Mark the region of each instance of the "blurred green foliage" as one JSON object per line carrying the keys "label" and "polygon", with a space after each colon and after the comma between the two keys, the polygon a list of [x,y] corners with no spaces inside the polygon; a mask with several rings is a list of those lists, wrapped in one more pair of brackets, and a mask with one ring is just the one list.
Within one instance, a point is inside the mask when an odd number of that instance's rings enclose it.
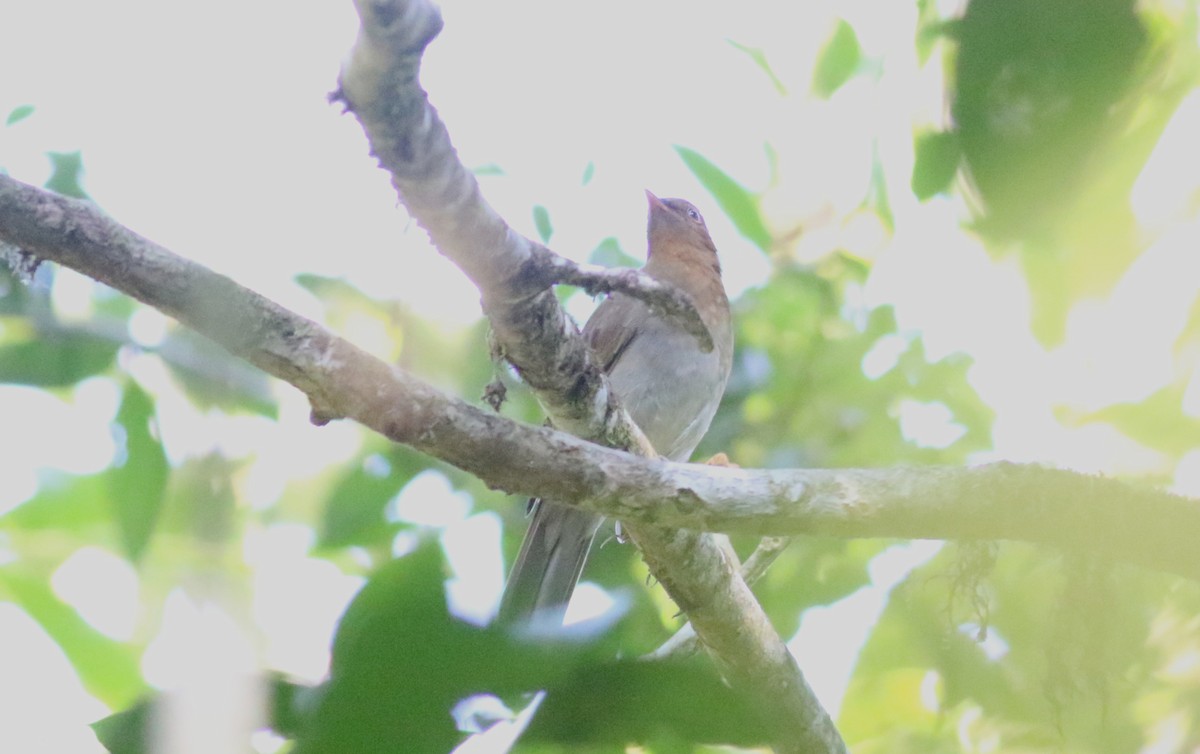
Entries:
{"label": "blurred green foliage", "polygon": [[828,98],[854,75],[860,64],[862,57],[862,51],[855,31],[851,25],[844,20],[839,20],[833,33],[819,55],[813,77],[812,91],[820,97]]}
{"label": "blurred green foliage", "polygon": [[114,423],[114,430],[119,429],[120,450],[113,469],[108,475],[112,488],[111,498],[115,505],[114,520],[118,528],[125,553],[135,562],[140,560],[150,542],[164,502],[169,469],[165,453],[155,434],[154,404],[150,396],[134,382],[130,381],[125,387],[123,398]]}
{"label": "blurred green foliage", "polygon": [[712,195],[722,210],[733,222],[741,234],[752,242],[761,250],[768,251],[770,244],[770,235],[759,213],[757,197],[710,161],[695,151],[684,147],[676,147],[676,150],[687,166],[702,184]]}
{"label": "blurred green foliage", "polygon": [[29,117],[34,111],[33,105],[23,105],[15,108],[8,114],[5,123],[6,126],[11,126]]}
{"label": "blurred green foliage", "polygon": [[[147,685],[138,664],[148,631],[121,642],[103,635],[54,592],[50,577],[83,546],[120,552],[140,569],[143,602],[155,610],[188,571],[245,575],[237,547],[257,525],[300,523],[314,530],[312,552],[370,580],[343,616],[334,645],[331,679],[314,689],[275,679],[273,727],[297,741],[292,751],[446,751],[466,735],[451,711],[465,698],[490,693],[517,710],[537,688],[549,691],[518,751],[621,751],[635,741],[647,751],[688,751],[703,743],[760,744],[770,728],[717,681],[703,662],[649,665],[630,661],[664,641],[680,623],[633,549],[608,540],[595,547],[585,578],[621,595],[622,613],[541,645],[454,617],[444,596],[449,567],[435,543],[440,529],[399,519],[388,507],[416,476],[433,468],[481,511],[503,521],[503,552],[510,563],[523,532],[524,504],[411,450],[367,436],[334,468],[314,469],[262,510],[241,502],[247,462],[214,451],[171,460],[159,434],[159,415],[183,395],[196,415],[278,422],[281,402],[270,381],[195,336],[171,327],[160,344],[136,346],[128,331],[138,306],[97,284],[88,321],[60,319],[50,299],[55,276],[43,265],[30,282],[0,266],[0,382],[31,386],[66,400],[83,381],[103,380],[119,395],[110,424],[116,452],[107,469],[91,474],[44,473],[33,496],[1,515],[0,598],[22,608],[59,645],[87,690],[119,713],[96,726],[110,751],[144,751]],[[1196,3],[1135,5],[1129,0],[971,0],[960,17],[942,17],[937,3],[921,0],[914,59],[945,68],[950,121],[914,131],[912,173],[895,182],[877,155],[861,206],[890,234],[897,230],[898,185],[929,204],[965,195],[972,213],[967,229],[997,257],[1019,258],[1031,296],[1033,335],[1049,345],[1061,339],[1076,304],[1111,290],[1149,244],[1130,207],[1130,192],[1168,120],[1197,83]],[[896,586],[857,659],[837,723],[855,752],[1019,751],[1120,753],[1147,749],[1165,721],[1177,720],[1176,751],[1200,748],[1200,677],[1188,660],[1200,653],[1200,591],[1179,579],[1026,545],[950,545]],[[770,278],[736,300],[737,352],[727,396],[697,457],[723,451],[746,467],[845,467],[968,463],[991,448],[994,410],[977,394],[965,354],[930,357],[920,334],[901,329],[891,308],[862,303],[876,261],[833,242],[802,262],[788,252],[793,230],[777,228],[765,209],[788,145],[767,144],[772,171],[768,185],[749,188],[696,149],[677,147],[678,157],[739,234],[769,259]],[[535,401],[489,353],[485,324],[452,335],[396,302],[377,302],[344,280],[303,273],[296,281],[318,300],[330,327],[343,331],[370,322],[375,352],[447,390],[474,400],[496,379],[508,386],[504,415],[533,424],[542,420]],[[786,550],[754,590],[784,638],[793,636],[809,608],[831,604],[873,583],[872,565],[893,542],[802,538]],[[1066,426],[1102,425],[1165,458],[1161,482],[1200,445],[1200,426],[1189,408],[1200,327],[1199,303],[1171,354],[1186,367],[1147,397],[1086,412],[1063,409],[1057,418]],[[814,58],[809,93],[789,95],[788,72],[767,49],[733,43],[768,79],[776,95],[835,102],[879,54],[849,20],[839,20]],[[52,189],[82,197],[80,154],[52,153]],[[946,431],[930,435],[904,424],[913,406],[940,410]],[[165,368],[171,388],[150,388],[127,361],[150,356]],[[638,263],[614,238],[604,238],[590,260],[611,266]],[[529,211],[542,242],[555,232],[549,209],[539,203]],[[26,105],[10,111],[5,126],[36,127],[36,112]],[[580,180],[590,190],[604,164],[587,163]],[[756,542],[738,537],[734,545],[745,555]],[[475,173],[504,176],[494,164]]]}
{"label": "blurred green foliage", "polygon": [[0,382],[51,387],[63,387],[73,385],[84,379],[107,371],[112,367],[119,345],[104,338],[80,332],[40,333],[30,332],[28,340],[13,339],[0,346]]}
{"label": "blurred green foliage", "polygon": [[77,198],[87,198],[87,194],[81,184],[83,169],[81,153],[77,151],[68,153],[51,152],[47,155],[53,167],[53,171],[45,186],[59,193]]}
{"label": "blurred green foliage", "polygon": [[915,161],[911,185],[914,195],[923,200],[949,190],[957,172],[961,154],[956,135],[951,132],[933,132],[919,135],[915,142]]}
{"label": "blurred green foliage", "polygon": [[[1085,5],[1071,0],[973,0],[953,32],[957,43],[953,112],[964,155],[974,184],[987,205],[986,230],[1000,237],[1039,240],[1069,215],[1061,211],[1091,182],[1090,168],[1127,128],[1122,120],[1133,113],[1117,111],[1143,61],[1147,35],[1131,0],[1092,0]],[[1128,193],[1128,183],[1110,192],[1113,201]]]}
{"label": "blurred green foliage", "polygon": [[[962,17],[940,27],[953,41],[951,100],[955,135],[978,214],[976,228],[996,253],[1018,253],[1025,265],[1034,302],[1034,333],[1046,344],[1060,343],[1071,303],[1083,297],[1108,293],[1144,247],[1129,204],[1131,189],[1165,125],[1184,96],[1194,87],[1198,65],[1194,3],[1173,19],[1165,14],[1178,12],[1158,7],[1138,11],[1131,0],[973,0]],[[912,182],[919,195],[942,186],[948,154],[918,162]]]}
{"label": "blurred green foliage", "polygon": [[553,233],[553,227],[551,223],[548,211],[543,205],[536,205],[533,209],[533,218],[540,240],[544,243],[548,243]]}
{"label": "blurred green foliage", "polygon": [[[336,637],[329,681],[311,689],[276,678],[271,680],[271,727],[297,739],[296,753],[346,752],[447,751],[462,737],[449,710],[460,701],[485,692],[523,704],[530,689],[547,690],[536,720],[525,736],[533,744],[559,743],[602,750],[629,740],[653,742],[730,742],[748,746],[767,742],[774,725],[732,692],[706,663],[671,661],[645,663],[632,659],[614,660],[627,629],[619,624],[614,630],[576,629],[536,641],[493,628],[477,628],[458,621],[448,612],[443,587],[445,573],[440,549],[430,540],[415,551],[381,566],[347,609]],[[159,700],[151,698],[95,724],[97,734],[113,754],[139,754],[146,751],[152,706]]]}

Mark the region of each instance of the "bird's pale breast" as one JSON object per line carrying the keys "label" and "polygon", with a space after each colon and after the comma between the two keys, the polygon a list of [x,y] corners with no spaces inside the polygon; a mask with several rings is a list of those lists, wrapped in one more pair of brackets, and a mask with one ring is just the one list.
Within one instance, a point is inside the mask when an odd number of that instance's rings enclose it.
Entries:
{"label": "bird's pale breast", "polygon": [[611,384],[625,407],[660,455],[679,461],[688,459],[707,430],[717,409],[726,375],[717,349],[701,354],[693,336],[658,317],[647,317],[642,322],[639,332],[614,365],[610,374]]}

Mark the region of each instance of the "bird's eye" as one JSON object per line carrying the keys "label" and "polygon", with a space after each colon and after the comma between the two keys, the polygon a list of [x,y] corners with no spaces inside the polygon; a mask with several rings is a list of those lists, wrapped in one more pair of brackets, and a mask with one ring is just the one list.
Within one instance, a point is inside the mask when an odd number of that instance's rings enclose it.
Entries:
{"label": "bird's eye", "polygon": [[687,210],[688,217],[692,220],[698,222],[703,222],[700,213],[695,208],[689,207]]}

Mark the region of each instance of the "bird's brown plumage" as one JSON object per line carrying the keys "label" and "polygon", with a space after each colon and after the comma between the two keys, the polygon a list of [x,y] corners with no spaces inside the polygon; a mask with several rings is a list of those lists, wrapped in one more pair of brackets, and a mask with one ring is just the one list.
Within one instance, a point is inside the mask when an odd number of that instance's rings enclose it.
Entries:
{"label": "bird's brown plumage", "polygon": [[[641,300],[615,293],[598,307],[582,331],[598,364],[607,372],[611,386],[628,412],[660,455],[675,461],[687,460],[708,428],[722,396],[730,370],[733,348],[729,305],[721,279],[721,269],[714,245],[698,209],[683,199],[660,199],[647,191],[649,203],[647,275],[678,287],[691,298],[712,338],[715,347],[705,354],[696,338],[675,323],[654,314]],[[537,501],[526,537],[508,580],[500,610],[501,621],[519,622],[536,615],[560,623],[602,518],[592,513],[547,501]]]}

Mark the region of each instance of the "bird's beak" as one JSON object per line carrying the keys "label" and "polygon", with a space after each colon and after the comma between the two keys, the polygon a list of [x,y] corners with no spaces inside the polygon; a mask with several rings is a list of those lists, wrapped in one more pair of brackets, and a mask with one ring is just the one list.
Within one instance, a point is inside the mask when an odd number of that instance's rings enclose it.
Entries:
{"label": "bird's beak", "polygon": [[645,191],[651,211],[658,210],[666,210],[667,208],[665,204],[655,194],[648,190]]}

